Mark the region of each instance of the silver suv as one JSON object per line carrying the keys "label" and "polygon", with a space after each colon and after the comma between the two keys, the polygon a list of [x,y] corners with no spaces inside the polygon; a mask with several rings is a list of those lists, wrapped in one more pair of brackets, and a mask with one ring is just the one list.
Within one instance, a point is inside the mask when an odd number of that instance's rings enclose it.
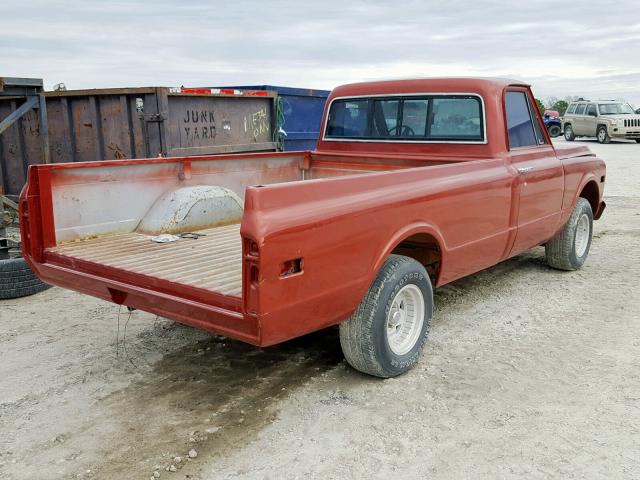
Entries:
{"label": "silver suv", "polygon": [[562,123],[565,139],[571,141],[580,136],[596,137],[599,143],[609,143],[612,138],[633,139],[640,144],[640,115],[636,114],[629,104],[618,101],[577,101],[570,104],[562,119]]}

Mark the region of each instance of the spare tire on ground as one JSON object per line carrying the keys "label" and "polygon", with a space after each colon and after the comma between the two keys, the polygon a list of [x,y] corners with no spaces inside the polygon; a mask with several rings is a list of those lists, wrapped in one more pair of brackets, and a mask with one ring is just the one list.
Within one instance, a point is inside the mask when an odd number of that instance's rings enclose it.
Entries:
{"label": "spare tire on ground", "polygon": [[34,294],[50,288],[50,285],[43,283],[32,271],[26,262],[22,257],[0,260],[0,299],[8,299],[22,297]]}

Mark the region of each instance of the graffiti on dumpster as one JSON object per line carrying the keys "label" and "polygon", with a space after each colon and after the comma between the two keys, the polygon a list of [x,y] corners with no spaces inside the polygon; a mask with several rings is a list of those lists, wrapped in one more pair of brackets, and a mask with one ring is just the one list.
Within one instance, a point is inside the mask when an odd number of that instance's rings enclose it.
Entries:
{"label": "graffiti on dumpster", "polygon": [[244,106],[239,111],[226,107],[226,104],[219,108],[190,101],[188,105],[183,104],[177,112],[177,125],[172,130],[173,144],[182,148],[218,147],[217,146],[243,144],[253,142],[265,142],[270,140],[272,126],[269,107],[254,103]]}
{"label": "graffiti on dumpster", "polygon": [[267,114],[266,108],[264,107],[257,111],[248,115],[244,117],[244,132],[252,131],[254,137],[257,137],[262,134],[269,132],[269,120]]}
{"label": "graffiti on dumpster", "polygon": [[213,139],[216,135],[216,123],[214,114],[212,110],[203,110],[187,109],[182,120],[182,133],[186,138],[187,143],[190,144],[199,143],[200,140],[207,139]]}

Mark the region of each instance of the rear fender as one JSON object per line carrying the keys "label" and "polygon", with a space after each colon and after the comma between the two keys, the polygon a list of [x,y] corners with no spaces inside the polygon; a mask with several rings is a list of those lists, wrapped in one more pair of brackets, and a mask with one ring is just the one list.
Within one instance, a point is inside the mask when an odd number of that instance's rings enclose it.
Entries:
{"label": "rear fender", "polygon": [[440,261],[441,262],[438,276],[435,280],[436,287],[439,283],[440,279],[446,260],[446,246],[442,235],[438,228],[427,223],[415,223],[403,227],[396,232],[387,243],[381,254],[377,259],[374,266],[370,280],[370,285],[391,253],[401,242],[410,237],[417,234],[426,234],[432,236],[437,241],[441,256]]}

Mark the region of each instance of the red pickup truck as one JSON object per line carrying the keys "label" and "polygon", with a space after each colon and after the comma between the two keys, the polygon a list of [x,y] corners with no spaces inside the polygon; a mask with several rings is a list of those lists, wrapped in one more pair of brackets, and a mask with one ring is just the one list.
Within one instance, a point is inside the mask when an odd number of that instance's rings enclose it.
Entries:
{"label": "red pickup truck", "polygon": [[[24,257],[44,281],[257,345],[267,346],[340,323],[340,340],[347,361],[356,369],[380,377],[396,376],[410,368],[417,360],[428,333],[433,307],[433,288],[488,267],[538,245],[545,245],[547,262],[554,268],[573,270],[582,267],[591,245],[593,220],[602,215],[605,163],[581,145],[562,148],[552,145],[528,86],[518,81],[448,78],[361,83],[337,87],[328,98],[316,151],[32,165],[19,203]],[[247,121],[225,118],[226,129],[247,128]]]}

